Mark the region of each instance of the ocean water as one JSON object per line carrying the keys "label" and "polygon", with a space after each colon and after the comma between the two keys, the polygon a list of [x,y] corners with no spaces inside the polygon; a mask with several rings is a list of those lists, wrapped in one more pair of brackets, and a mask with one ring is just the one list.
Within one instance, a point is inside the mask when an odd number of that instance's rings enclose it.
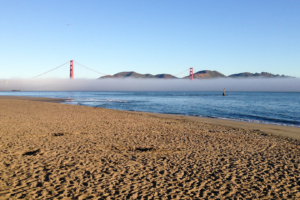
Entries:
{"label": "ocean water", "polygon": [[121,110],[138,111],[194,116],[223,119],[258,123],[271,124],[285,126],[300,127],[300,93],[260,92],[227,92],[227,96],[222,96],[222,92],[25,92],[22,91],[18,92],[0,92],[0,95],[27,96],[36,97],[48,97],[70,99],[63,103],[68,104],[97,107]]}

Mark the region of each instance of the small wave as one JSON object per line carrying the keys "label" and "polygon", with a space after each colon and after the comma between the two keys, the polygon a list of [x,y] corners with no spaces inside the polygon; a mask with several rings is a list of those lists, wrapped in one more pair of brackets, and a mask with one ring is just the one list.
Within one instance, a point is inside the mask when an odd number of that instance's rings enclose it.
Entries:
{"label": "small wave", "polygon": [[130,101],[121,100],[109,99],[108,99],[107,100],[107,101],[112,102],[117,102],[126,103]]}
{"label": "small wave", "polygon": [[287,124],[298,125],[300,126],[299,122],[294,120],[282,119],[271,118],[266,116],[248,115],[250,114],[246,115],[247,118],[247,116],[251,118],[251,117],[255,119],[241,119],[244,120],[258,121],[261,122],[259,121],[264,121],[272,123]]}
{"label": "small wave", "polygon": [[207,117],[209,118],[220,119],[225,120],[236,121],[247,122],[254,123],[263,124],[276,125],[283,126],[296,127],[300,128],[300,125],[292,124],[285,123],[279,122],[270,122],[261,120],[247,119],[239,119],[229,118],[221,117],[217,117],[213,116],[215,117]]}

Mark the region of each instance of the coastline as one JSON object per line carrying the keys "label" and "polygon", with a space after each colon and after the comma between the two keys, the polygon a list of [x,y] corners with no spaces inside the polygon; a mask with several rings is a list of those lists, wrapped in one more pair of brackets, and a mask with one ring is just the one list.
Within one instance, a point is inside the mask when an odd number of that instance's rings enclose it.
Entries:
{"label": "coastline", "polygon": [[[135,111],[115,110],[117,111],[124,112],[133,113],[141,115],[147,115],[156,117],[161,118],[167,118],[172,119],[185,120],[195,122],[205,123],[218,125],[244,129],[251,130],[256,130],[276,135],[278,136],[287,137],[300,140],[300,128],[294,127],[275,125],[269,124],[265,124],[246,122],[230,120],[220,119],[207,118],[203,117],[188,116],[169,114],[155,113]],[[52,102],[59,103],[66,101],[67,99],[39,97],[14,96],[0,96],[0,100],[3,99],[28,100],[31,101]]]}
{"label": "coastline", "polygon": [[38,101],[45,102],[56,102],[58,103],[66,101],[67,99],[54,98],[40,97],[35,97],[19,96],[1,96],[0,94],[0,100],[3,99],[20,100]]}
{"label": "coastline", "polygon": [[299,184],[300,170],[298,166],[300,162],[300,141],[293,138],[278,136],[257,129],[257,124],[250,125],[249,129],[228,126],[227,121],[192,117],[133,112],[83,106],[60,104],[55,101],[50,102],[14,99],[0,99],[0,198],[9,199],[25,198],[30,199],[100,199],[110,198],[119,199],[220,199],[295,199],[300,198],[300,188]]}
{"label": "coastline", "polygon": [[251,130],[255,130],[264,132],[276,135],[278,136],[287,137],[300,140],[300,128],[294,127],[276,125],[266,124],[255,123],[238,121],[230,120],[217,119],[200,117],[189,116],[177,115],[168,114],[154,113],[143,112],[131,111],[122,111],[125,112],[135,113],[137,114],[153,116],[155,117],[162,118],[177,119],[203,123],[212,124],[231,127],[244,129]]}

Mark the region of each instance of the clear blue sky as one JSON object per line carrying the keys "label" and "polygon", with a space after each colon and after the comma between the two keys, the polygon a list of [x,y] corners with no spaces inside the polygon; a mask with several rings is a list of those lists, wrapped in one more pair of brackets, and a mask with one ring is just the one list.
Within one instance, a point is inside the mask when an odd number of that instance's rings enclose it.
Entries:
{"label": "clear blue sky", "polygon": [[293,0],[217,0],[135,0],[94,0],[85,1],[65,0],[51,0],[45,1],[33,0],[0,0],[0,79],[6,79],[15,77],[28,78],[51,69],[72,59],[105,74],[114,74],[121,71],[133,71],[152,74],[165,73],[177,74],[187,68],[193,67],[195,71],[206,70],[216,70],[227,75],[242,72],[259,72],[263,71],[300,77],[300,0]]}

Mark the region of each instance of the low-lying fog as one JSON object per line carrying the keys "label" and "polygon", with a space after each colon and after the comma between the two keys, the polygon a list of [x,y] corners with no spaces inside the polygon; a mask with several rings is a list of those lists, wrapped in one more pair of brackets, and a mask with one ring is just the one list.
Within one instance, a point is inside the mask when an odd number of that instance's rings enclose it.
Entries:
{"label": "low-lying fog", "polygon": [[283,92],[300,92],[300,79],[296,78],[260,78],[256,79],[252,78],[221,78],[217,79],[194,80],[192,81],[184,79],[133,79],[102,79],[96,80],[78,79],[66,80],[58,79],[36,80],[0,80],[0,91],[20,90],[23,91],[222,91],[224,87],[228,91],[260,91]]}

